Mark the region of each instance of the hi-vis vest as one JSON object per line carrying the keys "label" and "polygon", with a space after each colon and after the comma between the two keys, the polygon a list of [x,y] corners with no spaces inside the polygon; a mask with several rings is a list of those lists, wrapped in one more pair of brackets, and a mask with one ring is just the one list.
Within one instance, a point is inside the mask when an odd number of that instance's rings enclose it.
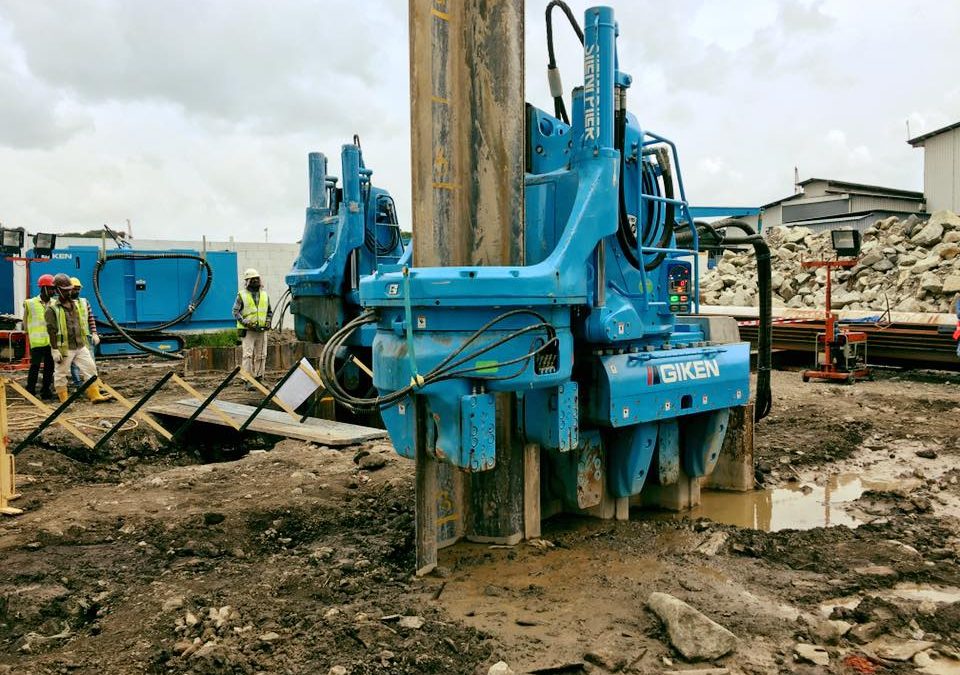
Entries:
{"label": "hi-vis vest", "polygon": [[36,348],[49,346],[50,342],[45,321],[45,313],[46,305],[40,297],[36,296],[28,299],[24,303],[28,310],[27,315],[27,324],[25,327],[28,334],[29,344],[31,348]]}
{"label": "hi-vis vest", "polygon": [[[256,326],[261,328],[266,326],[269,301],[267,294],[261,289],[259,292],[258,304],[254,302],[253,294],[249,291],[245,289],[238,292],[242,302],[241,313],[242,319],[246,321],[254,321]],[[239,321],[236,327],[241,328],[246,327]]]}
{"label": "hi-vis vest", "polygon": [[[59,299],[54,299],[50,306],[56,311],[58,326],[58,348],[61,353],[66,355],[69,349],[67,333],[66,312],[60,304]],[[75,299],[74,303],[77,307],[78,321],[80,324],[81,333],[85,341],[89,338],[89,326],[87,316],[87,308],[85,303]]]}

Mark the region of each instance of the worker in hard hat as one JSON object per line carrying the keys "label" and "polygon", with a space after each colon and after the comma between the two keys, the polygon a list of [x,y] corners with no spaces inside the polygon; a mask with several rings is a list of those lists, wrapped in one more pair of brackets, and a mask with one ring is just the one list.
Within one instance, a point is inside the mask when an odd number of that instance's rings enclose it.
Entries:
{"label": "worker in hard hat", "polygon": [[[88,345],[87,345],[93,359],[95,348],[100,342],[100,338],[97,331],[96,322],[87,299],[80,296],[83,287],[81,281],[76,277],[71,277],[72,288],[71,299],[78,303],[82,316],[86,316],[86,320],[89,330],[88,334],[89,338]],[[77,364],[72,363],[70,373],[74,386],[78,387],[82,385],[83,381],[80,370]]]}
{"label": "worker in hard hat", "polygon": [[45,399],[53,398],[52,384],[54,365],[45,318],[46,307],[54,292],[54,276],[50,274],[42,274],[38,280],[39,292],[37,296],[25,300],[22,324],[27,333],[30,351],[30,364],[26,389],[33,395],[37,395],[36,388],[41,362],[43,366],[43,372],[40,398]]}
{"label": "worker in hard hat", "polygon": [[[58,398],[62,402],[68,398],[67,381],[71,365],[76,362],[85,381],[98,375],[95,363],[88,347],[89,324],[79,302],[73,299],[73,284],[67,274],[59,273],[54,278],[54,286],[56,293],[45,310],[45,320],[51,347],[52,358],[55,364],[54,377],[54,385]],[[100,392],[100,380],[98,379],[86,389],[87,397],[95,404],[110,400]]]}
{"label": "worker in hard hat", "polygon": [[239,291],[233,307],[233,314],[242,337],[242,368],[260,381],[264,376],[266,360],[266,332],[270,327],[272,319],[272,309],[268,295],[262,287],[260,274],[253,267],[244,271],[244,287]]}

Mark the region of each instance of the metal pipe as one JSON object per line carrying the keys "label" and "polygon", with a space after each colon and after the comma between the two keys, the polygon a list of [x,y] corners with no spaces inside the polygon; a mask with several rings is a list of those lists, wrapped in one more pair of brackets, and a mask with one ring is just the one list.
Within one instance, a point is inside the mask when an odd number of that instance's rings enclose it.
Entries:
{"label": "metal pipe", "polygon": [[584,20],[584,147],[593,149],[595,155],[602,148],[612,148],[614,144],[614,128],[615,36],[616,26],[612,7],[595,7],[586,10]]}
{"label": "metal pipe", "polygon": [[328,207],[326,186],[327,182],[327,160],[324,154],[319,152],[310,152],[308,156],[309,196],[309,207],[317,209]]}

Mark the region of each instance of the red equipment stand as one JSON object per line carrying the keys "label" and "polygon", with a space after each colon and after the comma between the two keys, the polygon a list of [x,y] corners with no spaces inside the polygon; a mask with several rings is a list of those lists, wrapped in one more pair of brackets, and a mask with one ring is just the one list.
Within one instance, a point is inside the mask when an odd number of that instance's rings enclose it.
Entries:
{"label": "red equipment stand", "polygon": [[[826,285],[825,332],[817,335],[816,353],[818,358],[817,369],[803,371],[802,376],[803,383],[815,379],[838,381],[849,383],[869,378],[871,370],[866,366],[867,358],[867,333],[837,329],[837,316],[832,312],[831,301],[831,273],[834,268],[840,269],[854,267],[859,260],[854,259],[842,260],[830,260],[802,261],[802,268],[825,268],[827,272]],[[819,358],[822,353],[822,362]]]}
{"label": "red equipment stand", "polygon": [[[30,364],[30,350],[28,337],[25,330],[0,330],[0,371],[15,371],[28,369]],[[48,262],[49,258],[14,256],[7,256],[5,259],[14,263],[25,263],[25,279],[26,291],[25,298],[30,298],[31,276],[31,263]]]}

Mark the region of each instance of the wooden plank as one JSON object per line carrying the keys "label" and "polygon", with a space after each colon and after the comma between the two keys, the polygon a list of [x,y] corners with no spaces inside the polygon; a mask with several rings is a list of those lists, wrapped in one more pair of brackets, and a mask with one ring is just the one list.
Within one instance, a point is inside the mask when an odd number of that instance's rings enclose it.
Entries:
{"label": "wooden plank", "polygon": [[[248,426],[248,430],[334,446],[343,446],[386,437],[386,431],[372,428],[309,417],[301,424],[291,422],[286,413],[273,410],[263,410],[253,422]],[[183,399],[171,403],[152,405],[147,410],[152,413],[185,419],[193,414],[200,403],[198,399]],[[243,423],[252,413],[255,407],[224,401],[218,401],[222,413],[230,418],[233,423]],[[225,426],[221,417],[205,409],[198,418],[199,421]]]}
{"label": "wooden plank", "polygon": [[[169,441],[173,435],[147,414],[138,410],[133,416],[142,421],[148,425],[164,438]],[[132,403],[113,388],[105,383],[101,381],[100,386],[112,396],[120,403],[125,406],[128,411],[133,407]]]}
{"label": "wooden plank", "polygon": [[[19,394],[26,400],[48,416],[54,412],[54,408],[48,406],[32,395],[25,389],[15,381],[11,379],[4,380]],[[81,441],[85,445],[92,450],[96,446],[95,442],[82,432],[66,420],[61,416],[53,422],[58,424]]]}
{"label": "wooden plank", "polygon": [[[240,425],[244,422],[237,423],[229,416],[224,413],[219,406],[217,401],[212,401],[204,412],[204,415],[209,409],[229,426],[232,426],[235,430],[239,431]],[[198,392],[195,388],[176,374],[174,374],[171,379],[189,394],[202,401],[205,397]]]}

